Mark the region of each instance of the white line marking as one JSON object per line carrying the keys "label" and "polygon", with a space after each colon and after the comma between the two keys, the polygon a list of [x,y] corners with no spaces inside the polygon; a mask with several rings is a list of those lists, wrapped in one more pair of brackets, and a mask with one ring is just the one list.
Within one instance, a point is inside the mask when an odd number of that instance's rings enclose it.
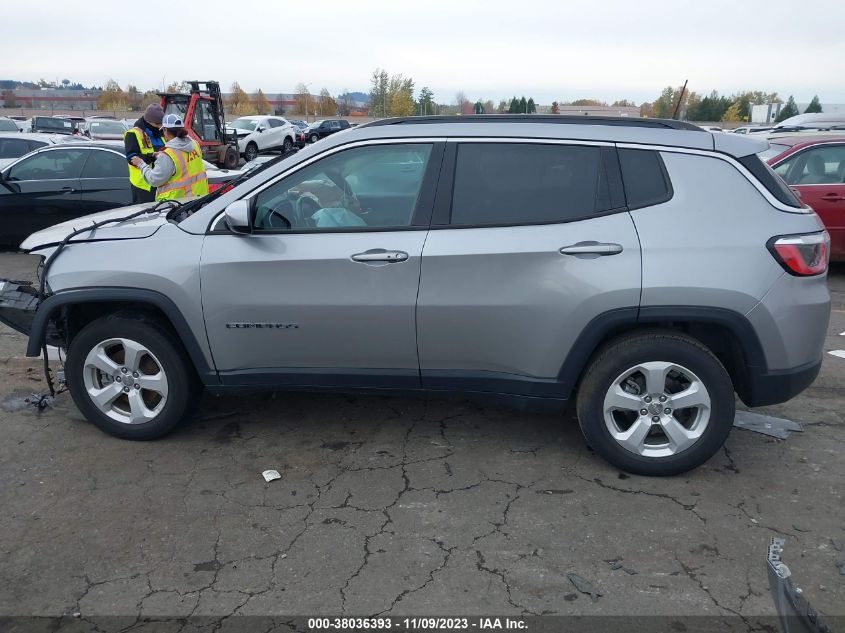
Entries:
{"label": "white line marking", "polygon": [[828,352],[830,354],[841,358],[845,358],[845,350],[833,350]]}

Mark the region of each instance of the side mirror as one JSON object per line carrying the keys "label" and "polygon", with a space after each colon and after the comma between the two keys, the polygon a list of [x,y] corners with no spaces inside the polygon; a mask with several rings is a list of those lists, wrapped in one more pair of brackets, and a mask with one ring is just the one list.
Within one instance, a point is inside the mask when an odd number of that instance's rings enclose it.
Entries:
{"label": "side mirror", "polygon": [[250,206],[248,201],[244,200],[238,200],[229,204],[225,209],[224,213],[226,225],[233,233],[246,235],[251,234],[252,230],[250,219]]}
{"label": "side mirror", "polygon": [[259,126],[256,128],[256,132],[261,133],[264,131],[264,127],[263,126]]}

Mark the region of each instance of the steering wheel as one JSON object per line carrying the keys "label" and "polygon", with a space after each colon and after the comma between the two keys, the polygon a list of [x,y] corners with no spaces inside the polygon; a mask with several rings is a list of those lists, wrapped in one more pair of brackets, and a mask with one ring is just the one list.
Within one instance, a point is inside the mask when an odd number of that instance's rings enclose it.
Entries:
{"label": "steering wheel", "polygon": [[[292,225],[289,219],[284,216],[281,212],[275,208],[272,208],[266,217],[266,222],[269,228],[275,228],[290,229]],[[281,222],[281,226],[277,225],[277,221]]]}
{"label": "steering wheel", "polygon": [[299,223],[306,226],[313,215],[323,207],[312,197],[308,195],[301,195],[294,203],[294,210]]}

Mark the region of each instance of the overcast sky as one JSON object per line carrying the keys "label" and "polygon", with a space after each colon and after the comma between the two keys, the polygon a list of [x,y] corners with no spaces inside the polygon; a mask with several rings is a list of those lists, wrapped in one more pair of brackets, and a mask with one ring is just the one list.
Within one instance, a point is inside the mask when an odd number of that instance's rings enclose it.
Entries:
{"label": "overcast sky", "polygon": [[[398,0],[349,0],[345,2],[295,3],[250,0],[181,2],[148,0],[131,4],[102,0],[87,0],[83,4],[54,0],[42,0],[16,8],[4,18],[0,39],[1,79],[68,79],[86,84],[103,84],[110,78],[145,89],[184,79],[217,79],[227,88],[236,79],[246,91],[291,92],[302,81],[315,93],[326,86],[334,95],[346,88],[368,92],[370,75],[377,66],[414,78],[416,87],[430,86],[438,102],[451,103],[460,89],[472,100],[532,96],[542,104],[579,98],[655,100],[662,87],[689,79],[689,88],[701,94],[717,88],[722,94],[744,89],[774,91],[806,103],[816,93],[823,103],[845,103],[845,3],[840,0],[787,1],[783,0],[717,0],[690,2],[683,0],[533,0],[517,2],[461,0],[409,2]],[[133,42],[126,33],[146,31],[151,26],[158,33]]]}

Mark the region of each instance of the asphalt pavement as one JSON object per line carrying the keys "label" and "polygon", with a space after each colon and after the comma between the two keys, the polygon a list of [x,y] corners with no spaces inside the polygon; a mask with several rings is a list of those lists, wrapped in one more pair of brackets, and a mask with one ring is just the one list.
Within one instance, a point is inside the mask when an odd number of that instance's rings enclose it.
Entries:
{"label": "asphalt pavement", "polygon": [[[463,400],[283,393],[224,398],[206,396],[198,413],[167,438],[153,442],[125,442],[103,434],[82,418],[66,393],[42,413],[23,403],[26,396],[46,389],[38,361],[23,358],[25,338],[0,325],[0,616],[66,616],[86,623],[113,616],[206,616],[209,629],[222,629],[242,615],[388,614],[509,614],[714,616],[748,629],[755,618],[775,615],[763,560],[771,536],[786,538],[785,560],[812,604],[827,615],[845,616],[845,534],[845,359],[826,353],[821,375],[812,387],[791,402],[757,411],[800,422],[804,430],[783,440],[735,428],[724,449],[702,467],[683,476],[658,479],[624,475],[587,449],[573,416],[525,412]],[[845,267],[830,275],[834,306],[825,352],[845,347]],[[0,276],[26,277],[33,262],[20,254],[0,254]],[[260,473],[276,468],[282,478],[267,483]]]}

